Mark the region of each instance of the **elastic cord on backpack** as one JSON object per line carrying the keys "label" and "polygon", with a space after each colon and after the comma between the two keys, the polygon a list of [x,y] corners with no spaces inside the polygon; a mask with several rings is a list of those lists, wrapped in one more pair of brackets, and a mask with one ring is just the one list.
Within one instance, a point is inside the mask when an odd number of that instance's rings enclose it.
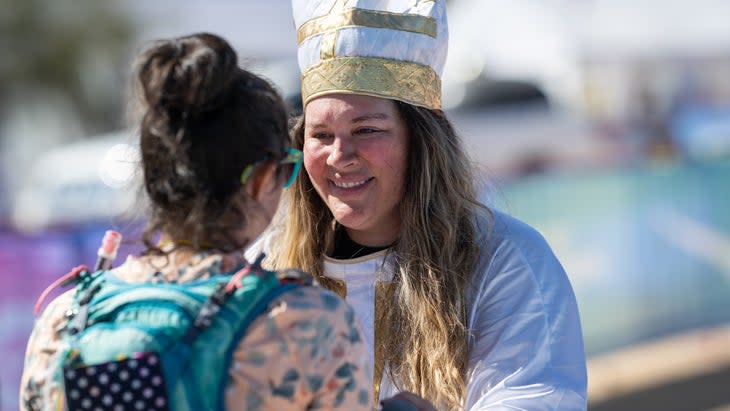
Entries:
{"label": "elastic cord on backpack", "polygon": [[50,293],[50,292],[60,286],[63,287],[74,281],[80,276],[82,272],[88,272],[88,267],[85,265],[80,265],[75,267],[68,273],[58,279],[48,286],[41,294],[35,304],[34,309],[34,314],[38,315],[44,302]]}

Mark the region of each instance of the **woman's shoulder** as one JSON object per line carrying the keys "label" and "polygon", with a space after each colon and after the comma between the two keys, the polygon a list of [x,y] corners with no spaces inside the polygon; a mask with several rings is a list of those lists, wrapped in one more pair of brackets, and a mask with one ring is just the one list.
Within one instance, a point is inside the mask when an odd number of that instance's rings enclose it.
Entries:
{"label": "woman's shoulder", "polygon": [[262,405],[261,409],[303,409],[322,401],[323,408],[332,409],[363,410],[372,409],[372,396],[371,391],[372,373],[361,329],[350,306],[336,294],[318,287],[304,286],[287,291],[273,301],[267,312],[254,321],[236,348],[229,373],[232,377],[232,384],[226,392],[228,408],[236,408],[254,402]]}
{"label": "woman's shoulder", "polygon": [[317,286],[301,286],[285,292],[273,302],[272,311],[269,316],[281,322],[303,322],[319,321],[325,319],[334,325],[342,325],[351,326],[355,320],[353,308],[345,300],[333,292]]}
{"label": "woman's shoulder", "polygon": [[513,284],[520,283],[524,285],[525,289],[533,289],[538,293],[549,293],[558,289],[566,293],[572,293],[568,278],[564,268],[545,237],[535,228],[519,219],[498,210],[490,210],[488,230],[480,230],[482,248],[482,252],[474,280],[479,286],[480,293],[497,284]]}
{"label": "woman's shoulder", "polygon": [[494,208],[490,208],[488,211],[478,213],[476,218],[479,238],[482,244],[487,244],[492,252],[496,251],[500,247],[507,245],[521,249],[536,249],[546,251],[550,251],[550,247],[544,236],[534,227],[516,217]]}
{"label": "woman's shoulder", "polygon": [[344,338],[348,344],[359,344],[363,343],[360,325],[352,307],[342,298],[338,294],[315,285],[313,286],[301,286],[285,291],[270,303],[265,313],[258,318],[252,323],[246,336],[241,342],[243,345],[252,344],[257,344],[257,334],[263,332],[270,337],[283,341],[289,341],[300,340],[312,332],[323,338],[329,339],[328,344],[332,344],[338,339]]}

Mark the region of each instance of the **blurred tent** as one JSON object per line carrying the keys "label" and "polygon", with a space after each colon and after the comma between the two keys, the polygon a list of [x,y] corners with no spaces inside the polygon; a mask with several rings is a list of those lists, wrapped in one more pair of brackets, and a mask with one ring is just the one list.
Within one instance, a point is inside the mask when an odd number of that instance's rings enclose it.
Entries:
{"label": "blurred tent", "polygon": [[479,81],[496,82],[500,80],[509,80],[533,83],[547,94],[549,99],[562,102],[574,100],[579,82],[577,52],[559,10],[548,3],[523,0],[460,0],[449,4],[449,55],[444,72],[444,97],[447,108],[458,106]]}
{"label": "blurred tent", "polygon": [[129,132],[117,132],[70,144],[45,152],[31,165],[29,171],[12,206],[11,222],[17,229],[27,232],[39,231],[54,226],[81,224],[93,221],[108,221],[125,215],[132,216],[135,199],[135,179],[138,162],[138,150],[131,144]]}
{"label": "blurred tent", "polygon": [[682,1],[678,0],[597,0],[577,2],[562,0],[457,0],[449,4],[450,48],[443,79],[444,104],[478,160],[494,172],[523,175],[525,170],[633,165],[649,160],[670,158],[700,160],[705,157],[730,156],[730,135],[727,131],[730,83],[726,74],[730,66],[730,25],[725,23],[730,13],[730,2],[715,0]]}
{"label": "blurred tent", "polygon": [[586,62],[595,60],[628,62],[636,60],[678,58],[688,58],[711,55],[726,55],[730,47],[730,26],[726,23],[730,12],[730,2],[722,0],[597,0],[576,2],[563,0],[549,0],[538,2],[526,0],[458,0],[449,4],[450,48],[444,75],[444,92],[447,106],[456,106],[479,78],[489,81],[507,80],[532,82],[544,91],[552,102],[575,106],[582,95],[582,70]]}
{"label": "blurred tent", "polygon": [[[670,56],[692,56],[722,53],[726,54],[730,48],[730,26],[727,22],[730,15],[730,2],[723,0],[594,0],[585,2],[572,2],[571,5],[563,4],[574,28],[575,37],[579,42],[581,55],[588,56],[628,59]],[[552,3],[561,3],[556,0]]]}
{"label": "blurred tent", "polygon": [[127,10],[140,27],[137,34],[139,42],[145,42],[153,39],[173,37],[203,31],[211,32],[223,36],[241,53],[242,59],[251,58],[266,58],[296,55],[296,36],[291,9],[290,0],[270,0],[266,1],[250,0],[231,1],[227,0],[162,0],[156,1],[132,0],[127,3]]}

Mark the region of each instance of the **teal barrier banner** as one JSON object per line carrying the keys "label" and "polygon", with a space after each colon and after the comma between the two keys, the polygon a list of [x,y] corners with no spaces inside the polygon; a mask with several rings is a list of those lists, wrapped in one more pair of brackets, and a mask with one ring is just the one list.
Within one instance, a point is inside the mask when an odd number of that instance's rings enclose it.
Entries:
{"label": "teal barrier banner", "polygon": [[730,160],[710,163],[671,165],[615,171],[541,175],[505,184],[489,195],[488,202],[536,227],[546,237],[571,278],[578,299],[588,355],[593,355],[642,341],[688,330],[730,323]]}

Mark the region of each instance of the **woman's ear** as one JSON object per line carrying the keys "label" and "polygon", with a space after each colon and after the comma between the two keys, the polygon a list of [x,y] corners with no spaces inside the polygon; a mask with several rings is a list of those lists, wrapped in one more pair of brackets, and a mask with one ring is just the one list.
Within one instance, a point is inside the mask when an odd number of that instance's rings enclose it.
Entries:
{"label": "woman's ear", "polygon": [[279,184],[277,173],[277,164],[272,161],[260,165],[255,168],[248,182],[245,187],[246,192],[248,196],[256,201],[261,201],[264,195],[271,193]]}

